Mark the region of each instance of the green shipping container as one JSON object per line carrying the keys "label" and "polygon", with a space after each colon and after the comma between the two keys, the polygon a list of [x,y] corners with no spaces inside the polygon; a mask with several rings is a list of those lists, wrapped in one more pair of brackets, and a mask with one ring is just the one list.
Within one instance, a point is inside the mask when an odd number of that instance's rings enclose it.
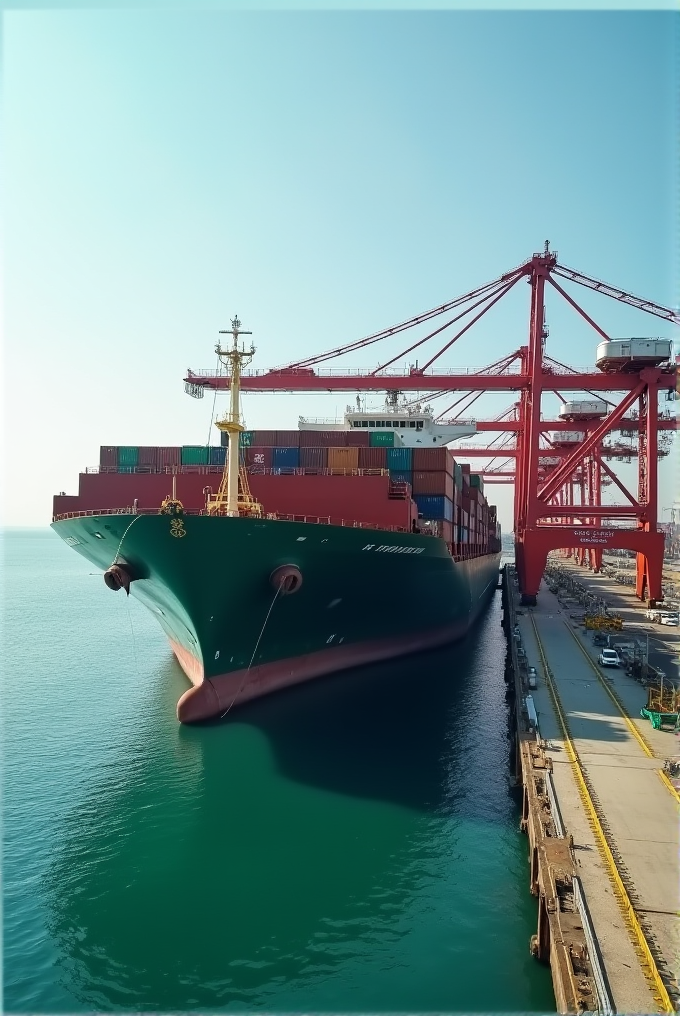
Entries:
{"label": "green shipping container", "polygon": [[483,494],[484,488],[483,480],[481,476],[477,474],[471,473],[470,478],[470,483],[471,487],[475,487],[480,490]]}
{"label": "green shipping container", "polygon": [[[240,433],[239,440],[240,447],[250,447],[253,442],[253,431],[244,431]],[[226,448],[228,445],[228,433],[225,431],[221,431],[221,446]]]}
{"label": "green shipping container", "polygon": [[118,467],[121,472],[123,467],[129,468],[138,466],[139,450],[138,446],[118,446]]}
{"label": "green shipping container", "polygon": [[183,446],[181,453],[181,465],[208,465],[208,448],[205,446]]}
{"label": "green shipping container", "polygon": [[394,447],[394,432],[390,430],[369,431],[369,447]]}

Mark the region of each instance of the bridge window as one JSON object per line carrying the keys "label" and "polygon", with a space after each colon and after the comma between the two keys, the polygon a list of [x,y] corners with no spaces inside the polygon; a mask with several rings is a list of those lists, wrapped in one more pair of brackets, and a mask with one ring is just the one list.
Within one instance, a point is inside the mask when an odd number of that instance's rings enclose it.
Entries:
{"label": "bridge window", "polygon": [[360,426],[363,427],[368,427],[368,421],[364,420],[363,420],[361,421],[360,422]]}

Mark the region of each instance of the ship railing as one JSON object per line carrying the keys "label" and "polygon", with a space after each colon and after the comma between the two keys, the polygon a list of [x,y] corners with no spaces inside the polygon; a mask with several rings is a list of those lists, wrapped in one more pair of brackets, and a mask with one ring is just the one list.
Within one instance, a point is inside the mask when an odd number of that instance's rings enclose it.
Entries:
{"label": "ship railing", "polygon": [[[278,513],[266,513],[265,518],[272,521],[286,521],[338,526],[342,527],[397,532],[410,532],[406,527],[363,522],[328,516],[299,515]],[[53,516],[53,522],[84,517],[94,517],[116,515],[159,515],[159,509],[139,508],[129,506],[124,508],[110,508],[65,512]],[[185,509],[183,514],[193,516],[212,516],[204,509]]]}
{"label": "ship railing", "polygon": [[[86,474],[103,474],[124,475],[133,474],[176,475],[221,475],[224,470],[224,464],[212,464],[202,465],[187,464],[183,465],[140,466],[126,467],[122,470],[112,466],[86,467]],[[281,467],[267,467],[254,463],[245,465],[249,475],[389,475],[389,468],[366,468],[314,466]]]}

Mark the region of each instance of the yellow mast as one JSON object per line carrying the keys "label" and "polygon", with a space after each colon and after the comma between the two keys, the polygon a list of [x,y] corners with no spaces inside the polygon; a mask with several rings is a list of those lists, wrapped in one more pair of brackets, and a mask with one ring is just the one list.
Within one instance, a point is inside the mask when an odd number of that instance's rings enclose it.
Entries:
{"label": "yellow mast", "polygon": [[206,508],[209,514],[225,514],[236,517],[240,514],[262,514],[262,506],[251,496],[246,471],[240,467],[239,437],[244,428],[240,421],[240,383],[242,368],[251,361],[256,349],[252,343],[249,351],[238,346],[238,339],[241,334],[247,335],[253,333],[241,331],[239,318],[235,316],[231,321],[231,331],[221,331],[220,334],[232,334],[233,340],[231,348],[222,349],[220,342],[216,345],[215,350],[221,362],[228,367],[230,374],[230,407],[221,420],[216,421],[217,428],[228,435],[227,456],[220,486],[217,495],[208,497]]}

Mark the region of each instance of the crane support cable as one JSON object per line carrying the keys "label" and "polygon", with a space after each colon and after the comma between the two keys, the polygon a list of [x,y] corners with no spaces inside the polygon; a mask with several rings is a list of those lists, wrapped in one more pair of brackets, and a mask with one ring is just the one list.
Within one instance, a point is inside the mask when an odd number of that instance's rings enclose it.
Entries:
{"label": "crane support cable", "polygon": [[[430,339],[439,334],[482,304],[503,291],[507,291],[505,284],[500,284],[494,289],[486,293],[478,300],[467,307],[457,315],[450,319],[443,325],[428,334],[381,365],[372,372],[374,375],[385,369],[417,348],[423,345]],[[461,336],[469,325],[458,334]],[[449,345],[456,341],[457,335]],[[478,317],[485,312],[485,308]],[[471,324],[479,318],[475,318]]]}
{"label": "crane support cable", "polygon": [[553,269],[554,274],[601,293],[605,295],[656,316],[670,321],[675,324],[680,324],[680,313],[676,310],[664,307],[653,302],[635,296],[601,281],[588,277],[577,271],[569,268],[561,264],[557,264]]}
{"label": "crane support cable", "polygon": [[345,345],[333,349],[320,354],[287,364],[276,369],[280,370],[288,368],[306,367],[371,344],[420,324],[476,298],[482,294],[505,284],[510,280],[526,272],[527,265],[523,265],[480,287],[432,309],[400,323]]}
{"label": "crane support cable", "polygon": [[486,306],[451,339],[423,366],[422,371],[424,371],[443,355],[444,352],[448,349],[493,306],[512,289],[522,275],[518,275],[500,290]]}

